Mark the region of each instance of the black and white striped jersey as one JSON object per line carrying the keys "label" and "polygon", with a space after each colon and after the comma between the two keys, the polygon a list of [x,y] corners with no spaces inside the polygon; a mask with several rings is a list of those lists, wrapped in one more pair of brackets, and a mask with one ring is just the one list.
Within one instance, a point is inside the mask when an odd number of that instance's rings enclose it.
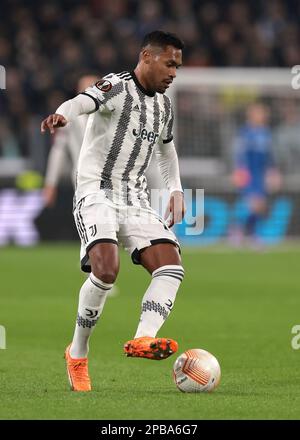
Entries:
{"label": "black and white striped jersey", "polygon": [[157,93],[150,94],[141,86],[134,73],[124,72],[117,74],[111,73],[83,92],[94,100],[96,111],[89,116],[78,163],[78,167],[76,187],[76,202],[89,195],[102,192],[112,203],[134,205],[145,207],[149,206],[148,194],[145,173],[149,163],[156,144],[167,144],[173,140],[173,113],[170,100],[166,95]]}

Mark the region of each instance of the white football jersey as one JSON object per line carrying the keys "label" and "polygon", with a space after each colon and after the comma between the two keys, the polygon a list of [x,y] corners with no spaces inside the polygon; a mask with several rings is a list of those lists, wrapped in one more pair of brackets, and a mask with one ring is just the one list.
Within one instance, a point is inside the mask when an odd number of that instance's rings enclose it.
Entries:
{"label": "white football jersey", "polygon": [[173,140],[173,113],[170,100],[166,95],[157,93],[150,94],[141,86],[134,73],[123,72],[118,74],[111,73],[83,92],[94,100],[96,111],[89,116],[79,158],[76,184],[75,203],[88,195],[97,194],[102,196],[116,204],[149,207],[149,197],[145,174],[156,144],[161,143],[167,144]]}

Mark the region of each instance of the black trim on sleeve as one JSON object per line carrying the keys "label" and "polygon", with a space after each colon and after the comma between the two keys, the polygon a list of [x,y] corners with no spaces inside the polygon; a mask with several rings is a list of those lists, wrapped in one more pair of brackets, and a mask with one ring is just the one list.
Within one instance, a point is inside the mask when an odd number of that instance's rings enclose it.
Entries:
{"label": "black trim on sleeve", "polygon": [[94,101],[95,105],[96,106],[94,111],[97,111],[99,108],[99,103],[96,98],[89,94],[85,92],[84,92],[79,93],[87,96],[88,96]]}
{"label": "black trim on sleeve", "polygon": [[165,140],[163,140],[164,145],[165,144],[171,142],[173,140],[173,136],[172,135],[169,139]]}

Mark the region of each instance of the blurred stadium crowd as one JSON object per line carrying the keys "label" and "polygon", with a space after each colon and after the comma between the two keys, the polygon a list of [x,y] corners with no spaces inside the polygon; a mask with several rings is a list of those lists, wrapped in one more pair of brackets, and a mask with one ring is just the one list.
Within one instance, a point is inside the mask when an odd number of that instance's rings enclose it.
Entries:
{"label": "blurred stadium crowd", "polygon": [[77,0],[51,1],[38,3],[32,0],[2,0],[0,22],[0,64],[6,68],[6,92],[0,93],[0,157],[32,156],[32,150],[38,151],[41,140],[37,128],[42,117],[53,111],[64,100],[73,95],[79,75],[89,72],[100,76],[112,71],[130,70],[135,66],[141,39],[145,33],[158,28],[177,33],[185,41],[184,66],[211,66],[288,67],[300,63],[300,34],[299,30],[300,4],[297,0],[246,2],[242,1],[160,0],[88,0],[84,2]]}

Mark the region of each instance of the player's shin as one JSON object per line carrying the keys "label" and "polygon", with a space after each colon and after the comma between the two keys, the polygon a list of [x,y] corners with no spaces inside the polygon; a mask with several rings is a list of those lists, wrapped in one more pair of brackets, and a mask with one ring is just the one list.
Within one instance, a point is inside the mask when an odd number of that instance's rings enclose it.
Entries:
{"label": "player's shin", "polygon": [[101,281],[91,273],[89,277],[85,282],[80,290],[78,311],[75,330],[70,350],[70,356],[74,359],[87,357],[88,351],[88,344],[89,338],[102,312],[107,296],[113,285]]}
{"label": "player's shin", "polygon": [[155,270],[152,274],[152,280],[142,300],[142,311],[135,338],[146,336],[155,337],[157,333],[169,315],[173,307],[175,301],[176,295],[184,275],[184,270],[182,266],[176,265],[166,265]]}

